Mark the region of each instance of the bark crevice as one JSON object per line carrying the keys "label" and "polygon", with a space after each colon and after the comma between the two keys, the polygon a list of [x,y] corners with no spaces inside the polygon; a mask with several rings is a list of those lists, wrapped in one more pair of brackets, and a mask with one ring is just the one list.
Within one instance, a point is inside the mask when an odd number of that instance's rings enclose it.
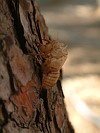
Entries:
{"label": "bark crevice", "polygon": [[49,109],[48,104],[47,91],[47,90],[42,88],[41,95],[40,93],[40,98],[44,99],[43,100],[44,105],[46,113],[46,119],[51,120]]}
{"label": "bark crevice", "polygon": [[[1,99],[0,100],[0,117],[2,113],[2,118],[0,118],[0,127],[2,126],[3,128],[8,122],[8,115],[7,111],[5,107],[4,101]],[[0,128],[0,133],[2,132],[2,129]]]}
{"label": "bark crevice", "polygon": [[36,15],[38,8],[36,11],[36,8],[32,0],[31,1],[33,8],[33,17],[36,29],[40,43],[42,43],[42,40],[40,28],[38,22],[39,20],[36,19]]}
{"label": "bark crevice", "polygon": [[14,86],[14,81],[13,77],[14,79],[11,67],[9,63],[9,62],[8,60],[7,67],[9,78],[9,80],[12,92],[14,95],[16,92],[16,90]]}
{"label": "bark crevice", "polygon": [[19,0],[14,0],[16,1],[10,0],[9,1],[9,8],[13,19],[15,31],[17,37],[20,47],[25,55],[26,54],[28,53],[28,52],[26,48],[26,40],[24,36],[24,31],[23,27],[21,23],[19,11]]}

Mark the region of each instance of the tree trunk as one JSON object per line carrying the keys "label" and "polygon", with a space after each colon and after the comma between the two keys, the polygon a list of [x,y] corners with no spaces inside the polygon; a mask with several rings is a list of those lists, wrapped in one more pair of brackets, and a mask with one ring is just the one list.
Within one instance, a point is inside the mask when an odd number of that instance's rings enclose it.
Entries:
{"label": "tree trunk", "polygon": [[48,34],[48,30],[45,23],[44,19],[40,13],[39,8],[35,0],[0,0],[0,133],[74,133],[73,129],[70,122],[69,122],[63,99],[63,94],[61,86],[61,75],[59,78],[56,85],[50,89],[45,88],[41,88],[42,80],[43,72],[42,74],[41,63],[42,61],[41,56],[38,55],[40,46],[47,42],[44,40],[49,40],[50,38]]}

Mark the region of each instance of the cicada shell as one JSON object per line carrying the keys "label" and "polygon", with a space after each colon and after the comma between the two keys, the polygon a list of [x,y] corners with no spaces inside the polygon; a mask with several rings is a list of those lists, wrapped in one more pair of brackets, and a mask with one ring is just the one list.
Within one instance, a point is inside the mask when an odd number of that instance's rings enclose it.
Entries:
{"label": "cicada shell", "polygon": [[42,64],[43,76],[42,83],[42,87],[45,88],[49,88],[53,87],[56,83],[59,77],[60,70],[62,67],[67,58],[68,52],[67,53],[67,48],[65,47],[63,43],[61,43],[55,40],[50,40],[46,45],[42,45],[40,48],[40,52],[42,57],[44,58],[44,62]]}
{"label": "cicada shell", "polygon": [[55,72],[52,72],[47,74],[43,74],[42,85],[43,88],[52,88],[56,83],[59,76],[59,71]]}

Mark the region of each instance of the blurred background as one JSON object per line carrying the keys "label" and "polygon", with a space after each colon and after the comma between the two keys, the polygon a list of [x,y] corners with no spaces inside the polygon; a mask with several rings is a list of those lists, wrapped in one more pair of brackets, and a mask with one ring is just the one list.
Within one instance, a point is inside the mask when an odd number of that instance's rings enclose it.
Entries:
{"label": "blurred background", "polygon": [[100,133],[100,0],[39,0],[40,8],[41,11],[44,17],[49,30],[49,33],[52,38],[53,39],[58,40],[62,42],[68,46],[68,54],[69,52],[68,58],[66,62],[63,67],[63,83],[62,81],[63,90],[65,97],[65,101],[66,107],[68,111],[70,120],[72,123],[76,131],[76,133]]}

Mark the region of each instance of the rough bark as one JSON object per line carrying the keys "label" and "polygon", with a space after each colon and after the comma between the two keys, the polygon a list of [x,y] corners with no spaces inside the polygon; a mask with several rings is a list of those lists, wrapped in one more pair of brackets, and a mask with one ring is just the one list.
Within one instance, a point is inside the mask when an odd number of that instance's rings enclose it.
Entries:
{"label": "rough bark", "polygon": [[67,113],[65,107],[63,99],[63,94],[61,86],[61,77],[59,77],[57,83],[54,87],[50,89],[46,88],[41,88],[42,76],[42,72],[41,65],[42,59],[38,56],[40,44],[41,45],[45,43],[44,39],[49,40],[48,30],[45,23],[44,19],[40,13],[39,8],[35,0],[0,0],[0,132],[3,133],[73,133],[74,131],[68,119]]}

